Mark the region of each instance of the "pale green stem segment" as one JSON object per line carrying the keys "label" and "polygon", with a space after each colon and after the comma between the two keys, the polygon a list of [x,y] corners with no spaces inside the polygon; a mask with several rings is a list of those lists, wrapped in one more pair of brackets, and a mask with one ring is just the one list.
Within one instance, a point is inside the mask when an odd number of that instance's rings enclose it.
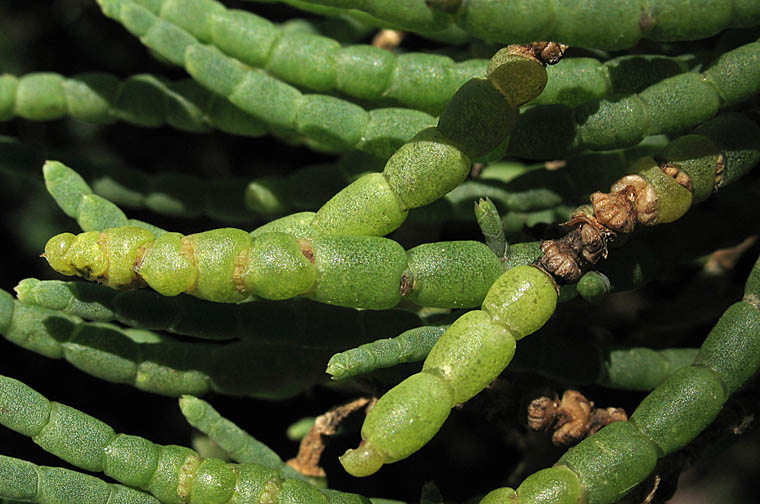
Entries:
{"label": "pale green stem segment", "polygon": [[[365,12],[354,8],[350,4],[343,7],[338,7],[322,5],[310,2],[306,0],[284,0],[281,2],[303,11],[330,17],[343,16],[349,16],[368,25],[380,28],[404,31],[403,27],[396,25],[384,19],[380,19]],[[466,44],[470,42],[470,36],[457,26],[452,25],[443,30],[437,30],[433,32],[427,32],[423,30],[415,31],[416,35],[435,41],[456,45]],[[256,2],[267,2],[270,0],[248,0]]]}
{"label": "pale green stem segment", "polygon": [[[517,106],[538,96],[546,83],[546,73],[541,63],[506,49],[499,52],[490,60],[486,79],[472,79],[460,88],[443,111],[436,127],[423,130],[394,154],[382,172],[383,179],[371,178],[359,179],[326,203],[317,213],[311,225],[322,234],[341,234],[384,235],[399,227],[405,218],[408,209],[426,205],[438,199],[462,182],[469,171],[470,159],[488,154],[504,142],[514,127],[518,115]],[[102,0],[101,5],[105,14],[118,20],[149,47],[176,64],[184,66],[203,86],[223,96],[255,117],[269,123],[275,131],[288,131],[308,137],[319,147],[329,150],[364,149],[386,158],[398,145],[383,152],[369,149],[378,140],[387,147],[389,143],[374,131],[379,123],[392,121],[394,134],[419,123],[400,117],[377,120],[377,111],[368,112],[358,106],[329,96],[301,94],[298,90],[264,73],[250,70],[214,47],[204,45],[177,25],[159,18],[152,12],[129,0]],[[411,127],[414,133],[421,128]]]}
{"label": "pale green stem segment", "polygon": [[[561,337],[545,337],[540,344],[529,345],[518,353],[510,364],[510,370],[529,372],[568,383],[585,384],[595,383],[609,388],[646,391],[651,390],[661,383],[673,372],[694,362],[698,350],[694,348],[654,350],[644,347],[599,349],[590,344],[583,345],[575,342],[572,348],[564,345]],[[326,371],[335,380],[344,380],[403,363],[423,361],[449,326],[421,326],[404,332],[393,338],[377,340],[333,355],[328,363]]]}
{"label": "pale green stem segment", "polygon": [[446,56],[422,53],[407,53],[399,55],[372,45],[352,45],[344,47],[331,37],[297,31],[286,31],[262,17],[247,11],[228,9],[216,1],[165,0],[157,2],[138,2],[157,16],[187,31],[200,42],[214,46],[226,54],[254,68],[260,68],[284,81],[298,87],[326,93],[335,91],[364,100],[375,101],[393,101],[437,116],[459,87],[472,77],[484,77],[488,61],[481,58],[458,63]]}
{"label": "pale green stem segment", "polygon": [[101,0],[100,4],[104,14],[117,20],[147,46],[175,64],[184,67],[204,88],[227,98],[230,102],[266,125],[268,130],[282,136],[302,139],[314,148],[334,152],[360,149],[387,158],[401,145],[415,134],[434,123],[434,119],[426,113],[411,110],[390,108],[367,111],[355,104],[331,96],[300,93],[298,89],[275,78],[262,71],[250,68],[212,46],[205,45],[178,25],[160,18],[139,3],[129,0]]}
{"label": "pale green stem segment", "polygon": [[570,153],[585,149],[598,150],[614,149],[633,145],[650,135],[679,132],[696,126],[713,117],[720,111],[750,98],[760,92],[760,42],[755,41],[722,54],[711,66],[701,73],[685,73],[664,79],[635,94],[627,95],[615,100],[606,99],[590,101],[576,108],[571,108],[564,105],[545,105],[532,108],[521,115],[510,140],[509,153],[518,157],[533,159],[562,159]]}
{"label": "pale green stem segment", "polygon": [[422,326],[404,332],[393,338],[377,340],[333,355],[327,365],[326,372],[335,380],[342,380],[369,373],[376,369],[392,367],[402,363],[423,361],[427,356],[434,345],[444,333],[449,326]]}
{"label": "pale green stem segment", "polygon": [[551,468],[540,471],[529,477],[515,490],[504,488],[489,493],[481,502],[487,504],[502,502],[537,503],[546,501],[541,496],[552,495],[552,502],[567,504],[610,504],[617,501],[652,472],[658,459],[684,447],[699,434],[716,418],[727,398],[760,369],[760,312],[757,301],[760,293],[760,259],[757,260],[747,281],[743,300],[733,304],[723,314],[704,342],[693,365],[681,367],[646,397],[631,416],[629,422],[613,422],[571,449]]}
{"label": "pale green stem segment", "polygon": [[557,292],[553,281],[545,272],[530,266],[521,266],[509,270],[498,278],[489,291],[480,310],[468,312],[453,323],[435,345],[426,359],[421,372],[411,376],[386,393],[369,412],[362,429],[363,442],[359,448],[347,451],[340,460],[345,469],[354,476],[368,476],[379,470],[382,465],[404,459],[425,445],[440,428],[454,405],[468,400],[484,388],[503,371],[514,355],[517,340],[539,330],[554,312],[557,301]]}
{"label": "pale green stem segment", "polygon": [[276,470],[286,477],[300,479],[308,482],[309,479],[290,466],[284,463],[277,453],[230,421],[221,416],[208,402],[196,397],[185,395],[180,398],[180,408],[188,423],[209,437],[215,443],[229,454],[232,459],[239,463],[255,463]]}
{"label": "pale green stem segment", "polygon": [[129,225],[144,229],[158,236],[166,232],[156,226],[134,219],[128,219],[122,210],[117,206],[103,197],[95,194],[82,177],[72,169],[57,161],[47,161],[43,167],[43,174],[47,190],[64,213],[70,217],[76,219],[83,231],[100,231],[110,228]]}
{"label": "pale green stem segment", "polygon": [[[245,340],[221,344],[185,342],[144,329],[128,329],[101,322],[89,323],[60,311],[20,303],[4,291],[0,291],[0,333],[10,342],[49,358],[63,359],[86,373],[107,381],[127,384],[148,392],[171,396],[186,394],[202,395],[212,391],[229,395],[243,395],[269,399],[289,398],[325,381],[324,364],[331,355],[352,345],[371,341],[401,332],[420,323],[419,318],[411,313],[398,311],[360,311],[323,305],[305,300],[290,302],[258,301],[233,312],[232,318],[217,317],[219,336],[231,337],[246,332]],[[136,305],[124,307],[128,322],[144,321],[148,326],[152,322],[159,328],[168,322],[160,313],[149,313],[154,306],[160,312],[162,305],[132,298]],[[203,306],[195,305],[196,316],[174,322],[181,332],[203,331],[205,335],[213,335],[213,326],[206,321],[197,322],[206,312]],[[323,320],[318,330],[303,320]],[[89,307],[87,312],[100,317],[104,311]]]}
{"label": "pale green stem segment", "polygon": [[459,89],[440,116],[437,127],[425,129],[404,145],[389,159],[381,173],[369,174],[355,181],[337,194],[317,211],[311,226],[321,234],[384,235],[398,228],[404,221],[409,210],[430,204],[440,198],[463,182],[470,170],[471,159],[483,156],[497,149],[506,139],[514,127],[520,105],[538,96],[546,84],[546,72],[542,63],[519,52],[519,48],[507,47],[496,53],[489,63],[486,79],[471,79]]}
{"label": "pale green stem segment", "polygon": [[220,460],[203,458],[187,447],[157,445],[144,438],[123,434],[116,434],[110,426],[74,408],[48,400],[36,391],[12,378],[0,376],[0,408],[4,413],[0,420],[3,425],[29,437],[43,449],[82,469],[100,472],[126,485],[149,492],[164,503],[179,504],[188,502],[200,504],[220,504],[233,501],[260,504],[272,502],[295,502],[306,504],[350,504],[369,503],[368,499],[358,495],[329,491],[322,491],[298,479],[283,478],[277,471],[258,464],[228,464]]}
{"label": "pale green stem segment", "polygon": [[[186,295],[167,297],[148,291],[117,291],[104,286],[83,282],[40,281],[36,279],[24,279],[16,288],[19,300],[26,305],[35,306],[94,321],[105,322],[117,321],[129,326],[157,331],[165,331],[195,338],[214,340],[251,340],[268,344],[309,348],[318,348],[316,337],[342,349],[341,345],[356,342],[356,335],[340,335],[342,327],[355,327],[370,340],[392,332],[391,326],[403,330],[419,323],[419,319],[411,313],[395,311],[369,311],[359,312],[353,309],[336,307],[301,299],[285,301],[272,301],[258,300],[254,303],[224,304],[205,301]],[[301,320],[323,320],[319,330],[300,323]]]}
{"label": "pale green stem segment", "polygon": [[[519,163],[509,162],[488,164],[477,178],[469,178],[437,201],[423,209],[411,211],[408,218],[433,221],[469,221],[472,217],[472,203],[482,197],[488,197],[503,211],[526,212],[554,208],[568,198],[576,199],[573,190],[584,177],[583,173],[576,173],[569,162],[567,173],[553,173],[553,180],[538,176],[515,177],[513,185],[495,175],[504,168],[511,167],[538,172],[535,166],[524,166]],[[366,156],[345,156],[337,165],[315,165],[296,170],[287,176],[268,176],[255,179],[248,183],[245,194],[245,205],[253,212],[274,215],[280,215],[290,212],[317,209],[348,184],[369,172],[382,171],[383,164],[378,165],[377,158]],[[609,162],[594,167],[592,177],[598,179],[602,168],[616,169],[610,164],[626,158],[618,153],[609,156]],[[537,188],[529,187],[534,180],[543,187]],[[610,183],[617,179],[612,176],[603,178],[602,185],[608,178]],[[569,175],[575,184],[567,184]],[[621,163],[620,174],[624,174],[624,165]]]}
{"label": "pale green stem segment", "polygon": [[39,466],[30,462],[6,456],[0,455],[0,502],[4,504],[14,504],[23,502],[41,504],[58,504],[71,502],[73,497],[78,504],[161,504],[161,501],[150,495],[122,485],[109,483],[93,476],[62,468],[43,466]]}
{"label": "pale green stem segment", "polygon": [[243,112],[228,101],[210,93],[192,80],[169,81],[149,74],[134,75],[123,80],[107,73],[88,73],[67,77],[54,73],[33,73],[18,77],[8,74],[0,74],[0,120],[7,120],[16,116],[31,120],[53,120],[68,116],[86,122],[98,124],[109,124],[119,120],[142,127],[156,128],[167,124],[183,131],[194,133],[204,133],[216,128],[230,134],[258,137],[265,135],[267,131],[261,123]]}
{"label": "pale green stem segment", "polygon": [[506,239],[502,222],[495,204],[490,199],[484,198],[475,203],[475,211],[476,219],[485,239],[485,243],[498,258],[505,259],[509,256],[509,246]]}
{"label": "pale green stem segment", "polygon": [[[297,238],[284,232],[266,232],[250,234],[238,229],[226,228],[185,236],[175,233],[165,233],[157,237],[143,228],[124,226],[76,235],[65,233],[52,238],[46,246],[45,257],[55,270],[66,275],[76,275],[118,289],[128,289],[148,285],[164,296],[174,296],[183,293],[214,302],[233,303],[256,297],[281,301],[301,294],[323,303],[360,308],[389,309],[404,299],[423,306],[446,308],[478,307],[491,285],[504,269],[498,258],[483,243],[471,241],[429,243],[404,251],[397,243],[382,237],[360,236],[318,236],[311,238]],[[66,296],[66,292],[55,292],[53,296]],[[53,302],[69,303],[62,299]]]}
{"label": "pale green stem segment", "polygon": [[343,0],[308,0],[309,3],[332,7],[351,7],[398,26],[407,31],[433,33],[447,29],[454,25],[476,38],[497,43],[525,43],[537,40],[556,40],[575,46],[606,49],[626,49],[632,47],[642,38],[658,41],[692,40],[710,37],[728,28],[753,26],[760,23],[760,7],[756,3],[738,0],[723,0],[716,2],[693,0],[673,2],[662,0],[651,2],[643,11],[641,2],[634,0],[620,0],[612,10],[606,0],[574,1],[544,0],[538,3],[525,0],[498,2],[475,0],[456,2],[409,0],[402,3],[391,0],[365,0],[347,3]]}
{"label": "pale green stem segment", "polygon": [[[586,200],[591,193],[611,184],[627,173],[629,161],[644,155],[653,155],[661,152],[668,142],[664,136],[649,137],[638,146],[626,150],[584,153],[568,159],[565,169],[552,171],[540,169],[541,165],[525,165],[512,161],[498,162],[487,165],[478,177],[468,179],[434,203],[409,212],[410,222],[422,224],[428,229],[437,222],[458,221],[469,222],[472,217],[472,203],[482,197],[488,197],[505,213],[503,224],[508,232],[515,232],[539,222],[557,224],[568,220],[574,207],[563,202],[580,202]],[[364,174],[357,170],[381,171],[383,166],[377,158],[365,155],[345,155],[336,166],[312,166],[297,170],[287,177],[266,177],[252,181],[246,190],[246,204],[253,210],[259,212],[280,212],[311,209],[320,205],[346,182],[351,182]],[[306,211],[277,220],[258,229],[255,233],[270,231],[286,232],[299,236],[312,236],[317,232],[309,226],[315,215]]]}
{"label": "pale green stem segment", "polygon": [[84,170],[83,176],[96,194],[123,208],[134,209],[145,209],[158,214],[180,219],[194,219],[205,217],[228,224],[232,223],[249,224],[262,220],[258,215],[247,208],[244,203],[245,184],[251,179],[245,177],[217,176],[211,178],[177,172],[148,173],[130,167],[115,165],[99,166],[97,170]]}
{"label": "pale green stem segment", "polygon": [[638,93],[662,80],[692,70],[700,61],[698,57],[688,55],[673,57],[655,54],[630,54],[602,62],[596,59],[583,57],[571,58],[565,57],[556,64],[547,67],[548,83],[542,94],[530,102],[531,105],[540,105],[559,104],[574,108],[588,101]]}

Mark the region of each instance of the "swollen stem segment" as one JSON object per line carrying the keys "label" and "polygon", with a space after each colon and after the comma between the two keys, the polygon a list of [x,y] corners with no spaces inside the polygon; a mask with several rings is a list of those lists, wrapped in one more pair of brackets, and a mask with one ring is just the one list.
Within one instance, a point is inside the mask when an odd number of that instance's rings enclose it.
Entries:
{"label": "swollen stem segment", "polygon": [[441,337],[425,360],[422,371],[407,378],[383,396],[368,414],[362,429],[362,444],[358,449],[348,451],[339,459],[345,469],[354,476],[368,476],[379,470],[382,465],[404,459],[425,445],[440,428],[455,405],[466,401],[481,391],[505,369],[513,357],[517,341],[541,328],[554,312],[557,301],[557,292],[553,279],[542,270],[530,266],[519,266],[501,275],[490,289],[480,310],[471,311],[459,318]]}

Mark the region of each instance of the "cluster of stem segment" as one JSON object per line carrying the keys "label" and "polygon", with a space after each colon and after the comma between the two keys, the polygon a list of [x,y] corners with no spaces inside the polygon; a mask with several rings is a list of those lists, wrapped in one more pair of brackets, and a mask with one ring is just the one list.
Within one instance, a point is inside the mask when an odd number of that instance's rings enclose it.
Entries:
{"label": "cluster of stem segment", "polygon": [[[621,236],[632,232],[636,221],[649,225],[675,221],[686,213],[692,204],[692,192],[697,186],[697,199],[704,200],[716,189],[744,174],[760,160],[760,128],[745,116],[726,114],[706,123],[692,135],[679,137],[666,148],[659,164],[647,157],[632,164],[631,173],[612,185],[612,195],[592,194],[592,209],[580,209],[567,225],[572,230],[561,239],[544,241],[541,245],[542,254],[534,263],[537,268],[521,267],[507,271],[496,281],[487,294],[481,311],[469,312],[461,317],[442,335],[425,360],[422,372],[411,376],[385,394],[368,414],[362,429],[362,443],[358,449],[348,451],[340,458],[344,468],[354,476],[368,476],[379,470],[382,465],[403,459],[421,448],[438,431],[454,405],[467,400],[482,390],[506,368],[515,353],[515,341],[539,329],[552,315],[556,306],[556,283],[577,282],[583,270],[607,257],[608,246]],[[741,137],[725,137],[728,131],[742,131]]]}
{"label": "cluster of stem segment", "polygon": [[[269,502],[317,502],[341,504],[367,504],[369,500],[359,495],[319,489],[300,479],[284,478],[279,471],[257,464],[230,464],[218,459],[200,457],[194,450],[180,446],[155,444],[142,437],[116,433],[111,427],[99,420],[71,407],[51,401],[24,384],[12,378],[0,376],[0,408],[4,413],[0,420],[4,426],[29,437],[42,448],[75,466],[88,471],[100,472],[128,486],[148,492],[164,503],[220,504],[233,501],[261,504]],[[17,472],[19,481],[26,483],[19,488],[11,488],[13,498],[32,500],[39,499],[38,479],[34,465],[23,461],[4,460],[3,470]],[[82,488],[84,497],[91,498],[90,492],[103,491],[99,485],[93,484]]]}
{"label": "cluster of stem segment", "polygon": [[[244,313],[245,305],[302,296],[330,305],[384,311],[406,301],[433,308],[475,308],[447,327],[413,328],[436,343],[388,353],[378,341],[367,346],[358,367],[366,370],[424,357],[423,369],[392,388],[370,411],[362,429],[362,444],[340,458],[351,475],[366,476],[421,449],[436,433],[455,406],[477,395],[512,362],[519,340],[539,330],[553,314],[565,284],[579,283],[577,290],[586,300],[601,298],[615,286],[593,268],[627,240],[636,227],[676,222],[694,205],[742,176],[760,161],[760,127],[746,116],[730,112],[715,116],[760,92],[760,41],[749,42],[703,65],[697,59],[629,56],[602,62],[578,57],[548,86],[545,65],[564,44],[538,43],[502,49],[491,59],[456,63],[447,56],[409,53],[398,55],[367,45],[342,46],[331,38],[284,29],[252,13],[228,9],[214,0],[98,0],[101,9],[168,62],[184,67],[195,80],[173,82],[144,74],[121,80],[103,72],[66,76],[48,72],[0,76],[0,120],[74,118],[103,125],[118,119],[149,128],[167,124],[196,134],[213,128],[250,137],[269,134],[325,152],[360,150],[383,159],[383,171],[359,177],[315,212],[296,213],[251,232],[229,227],[185,236],[132,220],[98,195],[77,174],[54,178],[70,169],[56,162],[46,164],[46,183],[66,214],[78,219],[84,234],[60,234],[49,241],[44,254],[54,270],[130,291],[97,307],[87,306],[60,286],[25,280],[17,289],[20,302],[0,290],[0,331],[9,341],[51,357],[62,357],[94,376],[164,394],[219,392],[275,398],[290,397],[320,382],[309,365],[346,343],[331,333],[326,348],[302,343],[315,334],[289,334],[288,345],[236,340],[220,351],[210,343],[186,343],[156,333],[82,321],[90,315],[195,337],[234,341],[264,317]],[[530,476],[516,489],[500,488],[483,497],[482,504],[601,503],[617,501],[652,471],[658,459],[684,447],[715,419],[727,398],[760,368],[760,259],[747,280],[744,297],[724,313],[697,353],[614,351],[598,382],[623,388],[654,389],[626,422],[614,422],[566,453],[554,466]],[[65,470],[0,456],[0,497],[42,503],[65,501],[72,491],[93,504],[222,503],[230,502],[369,503],[366,497],[316,489],[287,470],[277,456],[259,449],[264,464],[228,464],[180,447],[156,445],[142,438],[118,434],[97,419],[46,398],[14,379],[0,376],[0,424],[30,437],[44,449],[85,470],[100,471],[138,491]],[[606,1],[378,0],[286,0],[317,12],[348,12],[374,23],[404,28],[439,39],[523,42],[544,39],[597,49],[627,49],[642,39],[673,41],[709,37],[727,28],[760,25],[760,5],[748,0],[620,1],[612,9]],[[584,149],[601,150],[632,146],[651,134],[676,133],[701,124],[695,131],[674,140],[660,153],[637,159],[607,193],[598,192],[565,223],[565,237],[508,248],[500,225],[487,229],[489,209],[479,208],[487,244],[469,241],[429,243],[407,250],[383,236],[400,227],[410,211],[440,199],[467,179],[473,161],[509,154],[531,158],[557,159]],[[173,300],[166,303],[184,316],[200,305],[194,319],[129,312],[131,288],[146,286]],[[654,378],[614,367],[631,356],[669,368]],[[382,326],[385,320],[353,310],[342,325],[357,327],[360,316]],[[349,374],[347,357],[331,360],[327,370]],[[229,303],[202,323],[196,319],[215,310],[195,303]],[[286,308],[309,320],[321,319],[307,308]],[[205,411],[205,407],[185,397],[183,408]],[[271,362],[251,367],[247,353]],[[199,298],[185,305],[184,293]]]}

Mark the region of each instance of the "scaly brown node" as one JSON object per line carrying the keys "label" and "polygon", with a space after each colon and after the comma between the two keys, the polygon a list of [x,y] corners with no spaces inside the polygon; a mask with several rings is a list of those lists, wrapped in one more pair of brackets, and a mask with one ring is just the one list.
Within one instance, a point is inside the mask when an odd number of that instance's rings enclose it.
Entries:
{"label": "scaly brown node", "polygon": [[636,221],[643,225],[652,225],[655,221],[658,215],[658,200],[656,192],[652,186],[642,177],[638,175],[626,175],[613,184],[610,189],[611,193],[622,191],[628,186],[633,188],[634,194],[634,207],[636,214]]}
{"label": "scaly brown node", "polygon": [[541,246],[542,256],[535,261],[534,265],[546,271],[558,282],[576,282],[588,266],[606,258],[608,253],[608,245],[632,232],[637,222],[643,225],[652,225],[658,216],[658,200],[653,187],[640,175],[626,175],[613,184],[609,193],[595,192],[590,196],[591,205],[578,206],[571,219],[562,226],[571,230],[560,239],[543,241]]}
{"label": "scaly brown node", "polygon": [[558,281],[571,283],[579,280],[584,269],[590,264],[594,264],[607,256],[607,243],[615,238],[615,234],[600,224],[593,215],[577,212],[563,227],[574,228],[561,238],[554,240],[545,240],[541,245],[542,255],[534,264],[546,271]]}
{"label": "scaly brown node", "polygon": [[590,197],[596,218],[599,223],[609,229],[617,233],[629,234],[633,231],[636,221],[636,214],[634,206],[635,198],[635,191],[633,186],[627,185],[621,190],[609,193],[594,192]]}
{"label": "scaly brown node", "polygon": [[571,283],[578,280],[581,274],[581,267],[579,263],[578,252],[578,247],[574,246],[579,240],[576,232],[570,232],[562,238],[557,240],[546,240],[541,243],[542,256],[537,261],[537,265],[546,271],[556,279]]}

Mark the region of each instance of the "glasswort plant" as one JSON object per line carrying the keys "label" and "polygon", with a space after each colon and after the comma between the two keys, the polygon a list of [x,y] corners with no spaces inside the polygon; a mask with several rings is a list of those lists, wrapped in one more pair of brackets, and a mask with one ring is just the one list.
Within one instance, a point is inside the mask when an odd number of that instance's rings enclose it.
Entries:
{"label": "glasswort plant", "polygon": [[[483,504],[665,502],[674,493],[679,472],[705,461],[751,427],[758,412],[757,368],[760,368],[760,3],[753,0],[68,0],[36,10],[30,4],[0,7],[0,32],[28,47],[28,58],[0,43],[0,164],[9,250],[18,251],[24,267],[4,267],[0,286],[0,503],[295,503],[480,502]],[[168,444],[159,432],[123,434],[134,420],[109,418],[86,399],[119,401],[155,427],[171,416],[145,405],[152,394],[179,400],[187,431],[192,424],[219,452]],[[295,461],[259,438],[264,419],[286,403],[293,413],[275,422],[278,434],[300,418],[319,414]],[[64,48],[43,43],[50,25],[27,21],[41,12],[60,15],[71,59],[55,61]],[[390,48],[368,36],[389,30],[404,32]],[[25,437],[57,459],[37,459]],[[565,436],[528,433],[536,422]],[[548,439],[567,439],[571,447],[551,448]],[[175,431],[168,442],[188,443]]]}

